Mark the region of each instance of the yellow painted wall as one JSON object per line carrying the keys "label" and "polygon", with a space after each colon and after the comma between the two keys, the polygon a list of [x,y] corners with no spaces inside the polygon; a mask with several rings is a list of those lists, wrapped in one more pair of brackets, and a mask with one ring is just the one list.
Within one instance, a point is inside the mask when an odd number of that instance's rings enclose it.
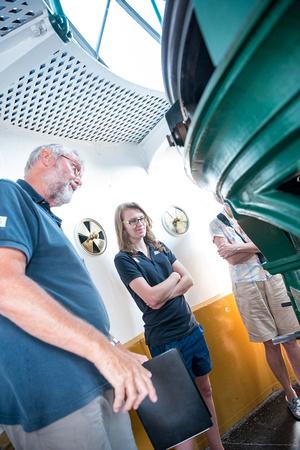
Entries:
{"label": "yellow painted wall", "polygon": [[[226,296],[218,296],[193,308],[194,315],[204,329],[206,341],[210,350],[213,366],[210,376],[213,391],[213,395],[221,436],[266,398],[271,393],[281,387],[270,370],[266,362],[263,344],[250,343],[248,336],[237,309],[233,295],[231,294]],[[153,448],[135,411],[130,411],[131,419],[138,450],[152,450]],[[145,354],[150,357],[148,349],[144,342],[143,333],[127,343],[126,347],[135,352]],[[209,444],[204,433],[196,438],[197,449],[203,449]],[[290,378],[295,381],[289,366]]]}

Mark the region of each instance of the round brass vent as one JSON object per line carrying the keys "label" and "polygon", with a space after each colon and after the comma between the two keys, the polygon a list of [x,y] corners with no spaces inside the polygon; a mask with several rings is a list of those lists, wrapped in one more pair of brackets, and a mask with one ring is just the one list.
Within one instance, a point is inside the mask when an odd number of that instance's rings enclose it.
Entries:
{"label": "round brass vent", "polygon": [[167,232],[173,235],[179,236],[184,234],[188,231],[189,225],[189,219],[185,211],[181,208],[173,205],[168,207],[162,216],[162,221],[163,225]]}
{"label": "round brass vent", "polygon": [[97,256],[101,254],[105,251],[107,244],[107,239],[106,234],[102,226],[96,221],[92,219],[87,218],[80,221],[80,222],[77,228],[77,239],[81,248],[83,248],[88,254],[93,256]]}

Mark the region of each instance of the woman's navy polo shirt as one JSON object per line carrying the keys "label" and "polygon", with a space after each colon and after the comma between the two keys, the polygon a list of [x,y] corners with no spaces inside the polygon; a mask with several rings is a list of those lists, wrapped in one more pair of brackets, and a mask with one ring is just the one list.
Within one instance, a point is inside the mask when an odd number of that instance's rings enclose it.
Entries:
{"label": "woman's navy polo shirt", "polygon": [[123,252],[119,252],[115,257],[114,262],[121,279],[135,301],[140,310],[142,311],[145,331],[145,342],[150,347],[154,347],[184,338],[196,329],[199,325],[183,295],[174,298],[168,301],[159,309],[153,309],[147,306],[145,302],[131,289],[129,285],[132,280],[139,277],[143,277],[150,286],[154,286],[162,282],[168,278],[173,271],[172,265],[177,259],[164,243],[165,251],[155,251],[151,245],[147,244],[150,250],[151,259],[141,252],[136,256]]}
{"label": "woman's navy polo shirt", "polygon": [[[25,332],[0,314],[0,424],[21,424],[25,431],[30,432],[41,428],[65,416],[86,405],[110,386],[107,381],[90,362],[85,359],[36,339]],[[22,180],[15,183],[9,180],[0,180],[0,246],[20,249],[27,257],[26,275],[36,282],[71,312],[92,324],[109,338],[109,319],[101,297],[82,261],[71,243],[60,228],[60,219],[50,212],[49,205],[29,184]]]}

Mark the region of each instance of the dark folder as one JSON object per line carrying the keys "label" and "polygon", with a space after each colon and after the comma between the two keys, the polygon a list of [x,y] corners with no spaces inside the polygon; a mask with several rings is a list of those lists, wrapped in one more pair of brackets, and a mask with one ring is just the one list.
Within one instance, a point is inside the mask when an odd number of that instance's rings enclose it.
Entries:
{"label": "dark folder", "polygon": [[158,398],[157,403],[152,403],[147,396],[136,411],[155,450],[165,450],[205,431],[212,426],[211,415],[192,377],[189,372],[179,351],[174,348],[149,360],[143,364],[148,370],[152,372],[152,381],[156,390]]}

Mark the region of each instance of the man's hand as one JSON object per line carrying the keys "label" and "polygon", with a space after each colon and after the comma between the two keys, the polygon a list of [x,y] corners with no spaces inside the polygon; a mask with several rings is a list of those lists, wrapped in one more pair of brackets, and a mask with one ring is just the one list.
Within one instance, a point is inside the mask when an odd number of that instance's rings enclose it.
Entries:
{"label": "man's hand", "polygon": [[141,364],[142,364],[148,360],[148,357],[145,355],[136,353],[129,350],[123,345],[122,346],[121,342],[119,342],[116,344],[116,348],[121,351],[122,351],[129,356],[133,358]]}
{"label": "man's hand", "polygon": [[148,396],[152,402],[156,402],[157,398],[155,389],[151,381],[151,373],[146,369],[135,359],[128,354],[117,348],[117,346],[113,347],[107,340],[107,348],[104,350],[102,346],[101,353],[105,355],[98,361],[94,363],[96,367],[115,389],[115,398],[113,406],[114,412],[118,412],[122,405],[124,399],[125,399],[125,403],[122,409],[123,412],[127,412],[132,408],[136,410],[144,399]]}
{"label": "man's hand", "polygon": [[123,410],[125,412],[132,408],[136,409],[148,394],[153,403],[157,400],[155,389],[151,381],[151,373],[127,353],[122,352],[110,344],[109,340],[95,327],[70,312],[54,299],[42,288],[25,275],[26,258],[23,252],[12,248],[0,248],[1,257],[0,274],[0,313],[25,331],[38,339],[87,359],[96,366],[99,371],[111,384],[115,389],[114,412],[119,410],[126,395],[127,397]]}
{"label": "man's hand", "polygon": [[[130,352],[130,351],[126,349],[127,351],[133,359],[135,359],[138,363],[142,364],[148,360],[148,357],[146,355],[140,354],[134,352]],[[118,345],[117,348],[119,349]]]}
{"label": "man's hand", "polygon": [[218,252],[219,256],[226,260],[230,264],[234,266],[245,262],[251,258],[258,251],[259,251],[257,247],[252,242],[233,244],[229,243],[226,238],[215,236],[214,242],[218,248]]}
{"label": "man's hand", "polygon": [[239,245],[238,244],[234,244],[224,243],[220,245],[218,249],[218,253],[221,257],[225,259],[237,253]]}

